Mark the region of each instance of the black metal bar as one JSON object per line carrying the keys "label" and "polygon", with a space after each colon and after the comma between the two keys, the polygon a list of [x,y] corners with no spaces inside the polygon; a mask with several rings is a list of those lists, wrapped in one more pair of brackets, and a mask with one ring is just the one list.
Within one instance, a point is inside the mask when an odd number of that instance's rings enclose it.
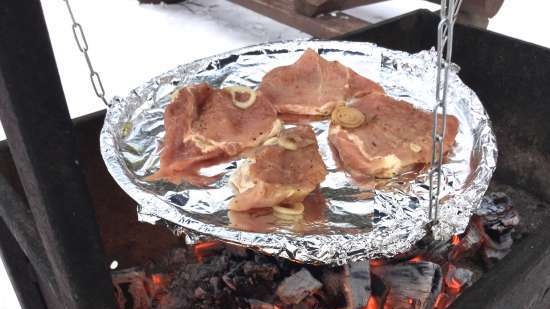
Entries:
{"label": "black metal bar", "polygon": [[94,213],[79,162],[73,128],[69,115],[39,0],[3,0],[0,9],[0,115],[17,168],[22,183],[47,255],[53,269],[61,300],[66,308],[82,309],[115,308],[111,282],[105,263]]}
{"label": "black metal bar", "polygon": [[56,299],[59,295],[57,289],[53,281],[54,273],[50,264],[47,259],[45,250],[40,239],[39,233],[36,229],[35,223],[30,210],[23,200],[19,197],[15,191],[7,181],[3,175],[0,175],[0,217],[4,219],[6,227],[17,241],[22,250],[33,266],[38,272],[38,275],[53,282],[47,285],[48,293],[52,294]]}
{"label": "black metal bar", "polygon": [[[22,309],[47,309],[40,292],[40,290],[33,274],[33,270],[31,265],[15,239],[11,234],[2,218],[0,218],[0,254],[9,277],[13,286]],[[2,300],[4,303],[6,300]]]}

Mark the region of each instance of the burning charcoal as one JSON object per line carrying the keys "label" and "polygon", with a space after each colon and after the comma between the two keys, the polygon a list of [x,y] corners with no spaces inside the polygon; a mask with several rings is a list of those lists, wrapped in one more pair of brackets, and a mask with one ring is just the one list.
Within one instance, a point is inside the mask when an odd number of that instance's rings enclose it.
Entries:
{"label": "burning charcoal", "polygon": [[314,278],[308,270],[303,267],[300,271],[284,279],[278,287],[276,293],[280,300],[286,304],[296,304],[300,303],[303,299],[319,290],[323,286],[320,282]]}
{"label": "burning charcoal", "polygon": [[233,256],[236,257],[240,258],[244,258],[248,257],[248,250],[246,247],[230,244],[226,244],[225,246],[227,251]]}
{"label": "burning charcoal", "polygon": [[292,305],[291,309],[306,309],[319,308],[319,302],[316,298],[312,296],[307,296],[303,301],[298,304]]}
{"label": "burning charcoal", "polygon": [[321,280],[323,285],[323,288],[328,297],[332,298],[337,297],[341,294],[342,270],[330,269],[328,268],[323,272]]}
{"label": "burning charcoal", "polygon": [[194,250],[195,256],[199,262],[203,262],[205,258],[207,258],[218,255],[223,248],[223,244],[221,242],[217,241],[208,241],[210,242],[205,242],[199,243],[194,246]]}
{"label": "burning charcoal", "polygon": [[496,237],[489,237],[486,241],[485,246],[488,247],[498,250],[506,250],[511,248],[513,244],[513,241],[512,234],[509,232],[506,233],[501,235],[499,235]]}
{"label": "burning charcoal", "polygon": [[321,276],[321,280],[323,287],[322,294],[320,294],[324,299],[326,303],[330,305],[329,308],[345,308],[346,304],[342,285],[344,273],[343,267],[336,267],[332,268],[326,267],[323,271]]}
{"label": "burning charcoal", "polygon": [[454,241],[459,241],[458,236],[455,236],[451,242],[447,241],[434,241],[429,247],[427,251],[423,254],[422,259],[431,261],[432,262],[437,263],[441,265],[447,262],[449,258],[449,253],[453,248],[455,244]]}
{"label": "burning charcoal", "polygon": [[389,290],[384,304],[384,308],[400,309],[431,309],[435,302],[437,295],[441,292],[442,286],[442,273],[439,265],[425,261],[419,262],[408,262],[397,264],[374,267],[370,270],[382,279]]}
{"label": "burning charcoal", "polygon": [[267,303],[259,300],[253,299],[249,299],[248,302],[250,306],[250,309],[275,309],[276,307],[272,304]]}
{"label": "burning charcoal", "polygon": [[447,273],[445,277],[445,284],[449,287],[455,290],[459,291],[466,287],[470,287],[473,283],[474,277],[474,272],[468,269],[454,266],[455,265],[450,264],[448,268]]}
{"label": "burning charcoal", "polygon": [[349,264],[345,269],[345,280],[343,285],[348,309],[360,309],[367,305],[371,292],[370,283],[370,265],[368,261],[364,261],[362,262],[357,262]]}
{"label": "burning charcoal", "polygon": [[256,278],[260,278],[258,279],[273,281],[275,276],[279,273],[278,269],[274,264],[269,264],[259,265],[250,261],[243,264],[243,271],[246,276],[250,276]]}
{"label": "burning charcoal", "polygon": [[221,281],[219,277],[215,276],[211,278],[210,277],[209,282],[210,286],[213,290],[214,291],[214,295],[218,295],[221,291],[220,287],[221,285],[220,281]]}
{"label": "burning charcoal", "polygon": [[205,292],[201,287],[199,287],[195,289],[194,293],[194,297],[197,299],[204,299],[207,294],[206,290]]}
{"label": "burning charcoal", "polygon": [[369,298],[374,298],[373,300],[369,299],[369,301],[380,304],[377,306],[371,305],[375,308],[366,307],[369,309],[378,309],[378,307],[382,307],[382,305],[385,301],[386,298],[389,291],[389,289],[381,279],[376,275],[371,272],[371,297]]}
{"label": "burning charcoal", "polygon": [[370,283],[370,263],[366,261],[364,262],[356,262],[337,269],[328,269],[324,271],[322,276],[323,288],[327,295],[333,299],[345,298],[345,303],[336,303],[332,305],[339,308],[354,309],[360,309],[366,306],[371,293]]}
{"label": "burning charcoal", "polygon": [[487,266],[488,268],[492,267],[495,262],[500,260],[504,258],[511,250],[511,249],[502,250],[498,250],[490,248],[491,247],[487,247],[482,250],[482,255]]}
{"label": "burning charcoal", "polygon": [[[476,251],[480,250],[481,255],[487,267],[491,267],[495,262],[501,259],[509,253],[513,243],[512,233],[519,222],[519,215],[512,207],[511,199],[503,193],[490,193],[485,197],[476,213],[472,218],[465,237],[459,246],[455,247],[451,255],[451,260],[456,260],[460,255],[464,256],[464,252],[473,249]],[[479,243],[475,245],[471,245],[473,236],[477,239],[479,236]]]}
{"label": "burning charcoal", "polygon": [[232,279],[227,275],[223,275],[222,278],[223,282],[231,289],[234,290],[236,290],[236,287]]}
{"label": "burning charcoal", "polygon": [[481,219],[474,216],[471,220],[462,238],[451,250],[449,254],[449,261],[456,262],[461,259],[476,255],[478,250],[482,244],[482,234],[484,234],[481,227]]}
{"label": "burning charcoal", "polygon": [[130,269],[121,270],[112,272],[112,279],[115,290],[115,296],[119,306],[119,308],[126,308],[127,304],[133,304],[132,309],[150,309],[154,295],[152,295],[157,289],[153,286],[153,282],[146,276],[144,271],[137,268],[128,268]]}
{"label": "burning charcoal", "polygon": [[503,193],[498,192],[485,196],[478,210],[476,210],[476,215],[483,218],[484,226],[490,230],[501,232],[504,232],[518,225],[519,223],[519,215],[512,207],[511,199]]}

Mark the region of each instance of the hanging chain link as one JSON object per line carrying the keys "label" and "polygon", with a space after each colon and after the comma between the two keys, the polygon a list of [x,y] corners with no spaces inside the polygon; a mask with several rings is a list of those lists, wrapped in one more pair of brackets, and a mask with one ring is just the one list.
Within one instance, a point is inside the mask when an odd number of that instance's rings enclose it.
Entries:
{"label": "hanging chain link", "polygon": [[69,0],[63,0],[65,3],[70,16],[72,21],[72,31],[77,45],[80,51],[83,54],[89,69],[90,75],[90,80],[94,90],[97,97],[101,99],[106,106],[110,105],[105,97],[105,91],[99,74],[94,68],[91,61],[90,57],[88,53],[88,44],[81,24],[77,22],[73,13],[71,5]]}
{"label": "hanging chain link", "polygon": [[[437,71],[436,94],[436,105],[433,112],[432,151],[432,156],[431,165],[429,173],[429,218],[432,222],[437,224],[438,220],[439,197],[441,188],[441,183],[442,173],[441,169],[444,151],[443,144],[446,128],[447,98],[449,71],[451,64],[454,30],[454,26],[458,12],[463,0],[441,0],[440,22],[437,31]],[[441,116],[437,115],[441,112]]]}

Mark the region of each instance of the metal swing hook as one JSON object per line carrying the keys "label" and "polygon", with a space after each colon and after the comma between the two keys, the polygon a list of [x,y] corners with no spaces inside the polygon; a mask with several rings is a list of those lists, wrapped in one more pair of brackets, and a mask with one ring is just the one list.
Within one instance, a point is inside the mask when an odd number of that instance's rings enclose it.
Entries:
{"label": "metal swing hook", "polygon": [[89,69],[89,73],[90,81],[93,87],[95,93],[98,98],[100,98],[107,107],[110,107],[110,104],[105,97],[105,92],[100,75],[93,67],[92,62],[88,53],[88,44],[81,24],[77,22],[73,13],[71,5],[69,0],[63,0],[65,3],[71,19],[72,21],[72,30],[75,41],[81,53],[83,54]]}
{"label": "metal swing hook", "polygon": [[[433,111],[432,150],[432,158],[429,173],[429,213],[430,225],[438,224],[438,212],[442,173],[441,169],[444,151],[443,147],[446,125],[446,111],[449,70],[451,63],[453,43],[454,26],[458,12],[463,0],[442,0],[441,5],[440,16],[441,20],[438,26],[437,37],[437,65],[436,98],[436,104]],[[441,110],[441,118],[437,116]]]}

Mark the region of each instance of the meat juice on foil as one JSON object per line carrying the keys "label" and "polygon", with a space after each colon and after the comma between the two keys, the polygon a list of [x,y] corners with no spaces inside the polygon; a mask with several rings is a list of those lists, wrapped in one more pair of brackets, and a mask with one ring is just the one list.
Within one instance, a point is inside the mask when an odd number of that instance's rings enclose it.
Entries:
{"label": "meat juice on foil", "polygon": [[[327,60],[337,60],[364,76],[381,84],[389,95],[406,101],[429,112],[435,104],[436,54],[433,49],[415,54],[386,49],[369,43],[333,41],[287,41],[253,46],[192,62],[165,73],[135,89],[126,97],[114,98],[107,114],[100,138],[102,155],[110,172],[119,185],[139,204],[138,211],[141,220],[152,221],[162,219],[193,235],[204,235],[247,246],[271,254],[307,263],[342,264],[363,259],[391,257],[407,251],[426,235],[428,222],[429,188],[426,169],[413,175],[404,175],[371,187],[359,186],[337,167],[328,144],[328,120],[311,122],[318,139],[320,151],[329,173],[320,187],[320,194],[309,198],[303,218],[296,220],[279,219],[266,209],[249,213],[228,213],[227,206],[234,193],[228,180],[241,161],[232,161],[201,170],[204,175],[215,175],[222,172],[226,175],[215,183],[205,188],[161,182],[149,182],[144,179],[159,169],[159,153],[164,135],[163,112],[174,90],[183,86],[205,81],[216,88],[238,84],[256,88],[265,73],[274,68],[295,62],[307,48],[312,48]],[[479,204],[487,188],[496,165],[497,149],[489,118],[477,95],[459,79],[457,66],[453,66],[450,75],[447,107],[448,113],[458,118],[460,125],[453,150],[443,167],[439,212],[439,223],[432,228],[435,239],[450,239],[452,235],[463,232],[473,211]],[[237,224],[254,227],[246,230],[235,228]]]}

